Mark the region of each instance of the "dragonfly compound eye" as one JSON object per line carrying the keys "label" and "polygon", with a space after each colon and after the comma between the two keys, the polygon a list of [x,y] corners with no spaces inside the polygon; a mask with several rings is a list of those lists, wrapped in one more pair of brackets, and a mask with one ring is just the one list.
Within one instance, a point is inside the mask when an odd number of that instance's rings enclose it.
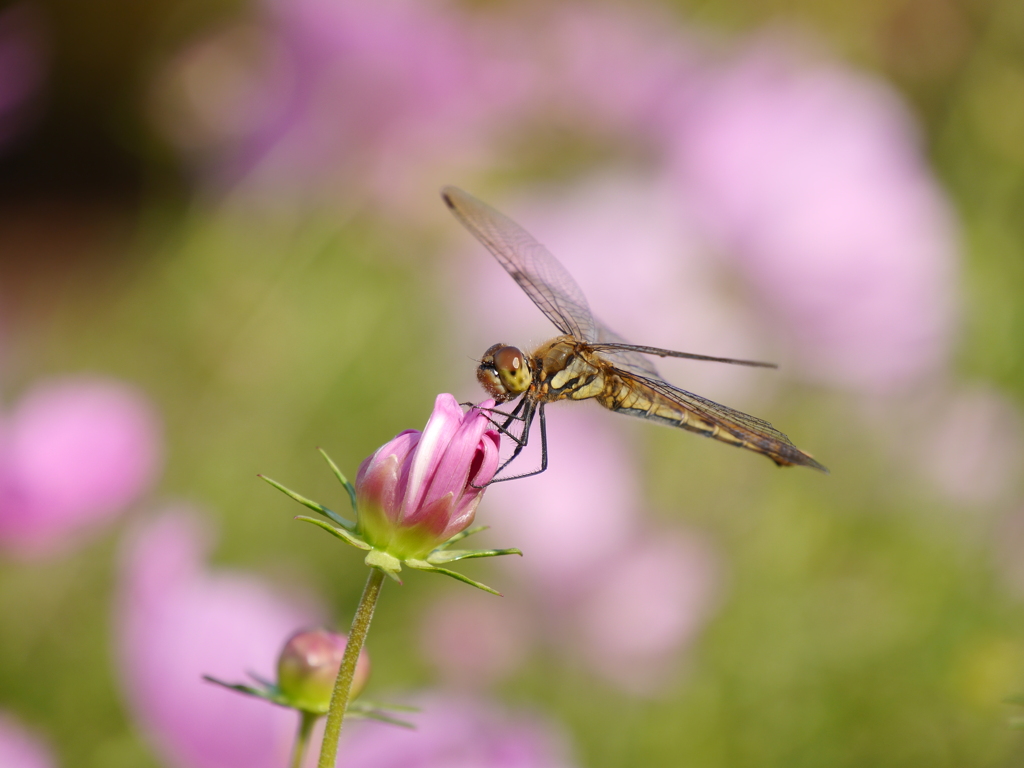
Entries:
{"label": "dragonfly compound eye", "polygon": [[532,381],[532,375],[521,351],[516,348],[500,344],[496,344],[486,351],[478,367],[477,378],[485,390],[498,402],[505,402],[515,398],[527,389]]}
{"label": "dragonfly compound eye", "polygon": [[520,394],[528,389],[532,381],[532,375],[523,354],[518,348],[507,346],[495,351],[493,356],[495,368],[500,379],[506,390],[513,396]]}

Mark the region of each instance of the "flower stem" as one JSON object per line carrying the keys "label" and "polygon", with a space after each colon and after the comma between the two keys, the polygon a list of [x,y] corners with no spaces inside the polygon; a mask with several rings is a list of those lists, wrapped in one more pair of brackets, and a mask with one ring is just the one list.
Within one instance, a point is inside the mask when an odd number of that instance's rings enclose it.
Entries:
{"label": "flower stem", "polygon": [[299,713],[300,717],[299,727],[289,764],[290,768],[301,768],[303,759],[308,745],[312,729],[318,717],[316,714],[304,711]]}
{"label": "flower stem", "polygon": [[364,643],[385,576],[384,572],[377,568],[371,568],[370,573],[354,617],[337,679],[334,687],[328,712],[323,741],[317,768],[335,768],[339,738],[359,655]]}

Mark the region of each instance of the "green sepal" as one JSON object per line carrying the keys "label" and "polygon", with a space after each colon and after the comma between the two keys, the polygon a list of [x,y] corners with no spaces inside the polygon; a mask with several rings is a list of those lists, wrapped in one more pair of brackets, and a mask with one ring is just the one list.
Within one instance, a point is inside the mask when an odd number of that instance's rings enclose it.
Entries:
{"label": "green sepal", "polygon": [[468,584],[484,591],[498,596],[502,596],[500,592],[480,582],[475,581],[464,575],[458,572],[436,566],[426,560],[410,559],[406,559],[405,564],[412,568],[424,571],[429,571],[443,574]]}
{"label": "green sepal", "polygon": [[509,548],[505,549],[481,550],[446,550],[436,549],[426,558],[429,563],[436,565],[467,559],[511,555],[522,555],[522,552],[516,548]]}
{"label": "green sepal", "polygon": [[276,683],[265,678],[264,678],[257,673],[251,671],[247,671],[247,675],[266,688],[277,688]]}
{"label": "green sepal", "polygon": [[275,684],[271,684],[267,685],[264,681],[260,681],[264,687],[256,687],[240,683],[229,683],[218,679],[208,675],[202,675],[204,680],[243,694],[263,699],[277,705],[290,708],[294,708],[281,692]]}
{"label": "green sepal", "polygon": [[391,715],[389,711],[419,712],[419,708],[406,706],[386,704],[375,704],[368,702],[356,701],[350,702],[346,710],[346,716],[361,719],[370,719],[413,730],[417,729],[415,724],[397,718]]}
{"label": "green sepal", "polygon": [[353,512],[358,515],[358,508],[355,487],[345,476],[329,456],[323,449],[318,447],[317,449],[326,460],[335,476],[343,486],[348,494]]}
{"label": "green sepal", "polygon": [[293,491],[283,485],[264,475],[260,474],[259,477],[267,482],[274,487],[308,508],[326,517],[348,531],[352,531],[356,530],[356,524],[339,515],[328,508],[318,503],[308,499]]}
{"label": "green sepal", "polygon": [[357,536],[344,529],[337,528],[324,521],[302,515],[295,517],[296,520],[307,522],[323,529],[329,533],[342,540],[354,547],[364,550],[370,550],[371,546]]}
{"label": "green sepal", "polygon": [[362,707],[366,707],[381,710],[387,710],[399,712],[416,713],[423,711],[421,707],[411,705],[374,702],[361,699],[349,705],[351,706],[354,704]]}
{"label": "green sepal", "polygon": [[453,544],[473,534],[486,530],[490,527],[485,525],[481,525],[465,529],[452,537],[434,549],[433,551],[437,551],[446,549]]}
{"label": "green sepal", "polygon": [[[327,714],[327,706],[320,710],[309,710],[297,707],[283,694],[277,685],[250,672],[250,676],[259,682],[261,688],[240,683],[229,683],[207,675],[203,675],[204,680],[236,692],[263,699],[273,704],[313,715],[318,717]],[[419,708],[403,705],[381,704],[359,701],[349,702],[345,715],[361,719],[371,719],[414,730],[416,725],[392,716],[389,711],[402,712],[418,712]]]}
{"label": "green sepal", "polygon": [[402,565],[402,561],[387,552],[371,548],[365,557],[364,561],[367,566],[378,568],[398,583],[403,584],[398,575],[401,571]]}

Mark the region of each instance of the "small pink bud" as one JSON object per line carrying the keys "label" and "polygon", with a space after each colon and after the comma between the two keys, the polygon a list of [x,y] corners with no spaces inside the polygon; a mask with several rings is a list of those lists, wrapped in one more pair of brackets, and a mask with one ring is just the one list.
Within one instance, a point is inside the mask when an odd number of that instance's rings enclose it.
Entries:
{"label": "small pink bud", "polygon": [[[359,532],[370,545],[402,560],[424,556],[437,546],[471,525],[483,490],[497,471],[499,436],[484,412],[474,407],[465,413],[451,394],[437,396],[433,412],[423,432],[412,430],[401,433],[362,463],[355,482],[358,504]],[[493,407],[493,401],[486,401],[480,408]]]}
{"label": "small pink bud", "polygon": [[[320,714],[327,712],[347,642],[347,636],[330,632],[324,629],[298,631],[286,642],[278,661],[278,686],[293,708]],[[370,663],[365,648],[359,655],[350,695],[350,701],[356,698],[365,686],[370,672]]]}

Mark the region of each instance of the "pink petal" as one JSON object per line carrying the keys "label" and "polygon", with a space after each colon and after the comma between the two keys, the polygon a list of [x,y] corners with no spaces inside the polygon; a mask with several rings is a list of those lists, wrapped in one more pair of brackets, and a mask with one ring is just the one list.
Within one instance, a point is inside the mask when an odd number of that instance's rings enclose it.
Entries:
{"label": "pink petal", "polygon": [[416,509],[412,516],[406,517],[403,521],[403,536],[411,535],[422,536],[424,531],[428,533],[440,543],[447,537],[442,536],[449,527],[454,506],[454,495],[450,493]]}
{"label": "pink petal", "polygon": [[[497,430],[490,429],[484,433],[479,445],[478,453],[473,459],[469,481],[474,486],[483,486],[492,479],[499,465],[500,436]],[[468,488],[467,494],[476,489]]]}
{"label": "pink petal", "polygon": [[407,478],[403,484],[403,514],[408,514],[425,501],[425,496],[438,466],[442,461],[451,441],[461,427],[463,416],[463,411],[452,394],[439,394],[436,399],[434,408],[410,462],[408,462]]}
{"label": "pink petal", "polygon": [[373,463],[371,471],[363,472],[357,482],[357,500],[359,513],[362,517],[379,512],[384,518],[392,523],[397,522],[400,508],[397,492],[400,466],[398,457],[394,455],[387,455],[384,460]]}
{"label": "pink petal", "polygon": [[499,437],[497,432],[490,430],[484,434],[471,465],[469,482],[453,513],[451,526],[456,532],[469,526],[487,483],[493,478],[499,463]]}
{"label": "pink petal", "polygon": [[390,441],[382,446],[373,454],[362,462],[359,468],[356,479],[356,486],[360,485],[364,476],[374,465],[390,456],[396,456],[399,465],[405,463],[410,453],[414,450],[420,439],[420,433],[416,430],[405,430]]}
{"label": "pink petal", "polygon": [[[459,498],[466,488],[470,472],[474,468],[474,463],[485,431],[493,429],[485,414],[474,408],[464,413],[460,413],[461,422],[458,429],[451,439],[441,458],[441,460],[431,478],[428,489],[424,495],[423,502],[427,503],[450,492]],[[480,405],[493,408],[493,401],[489,400]]]}

